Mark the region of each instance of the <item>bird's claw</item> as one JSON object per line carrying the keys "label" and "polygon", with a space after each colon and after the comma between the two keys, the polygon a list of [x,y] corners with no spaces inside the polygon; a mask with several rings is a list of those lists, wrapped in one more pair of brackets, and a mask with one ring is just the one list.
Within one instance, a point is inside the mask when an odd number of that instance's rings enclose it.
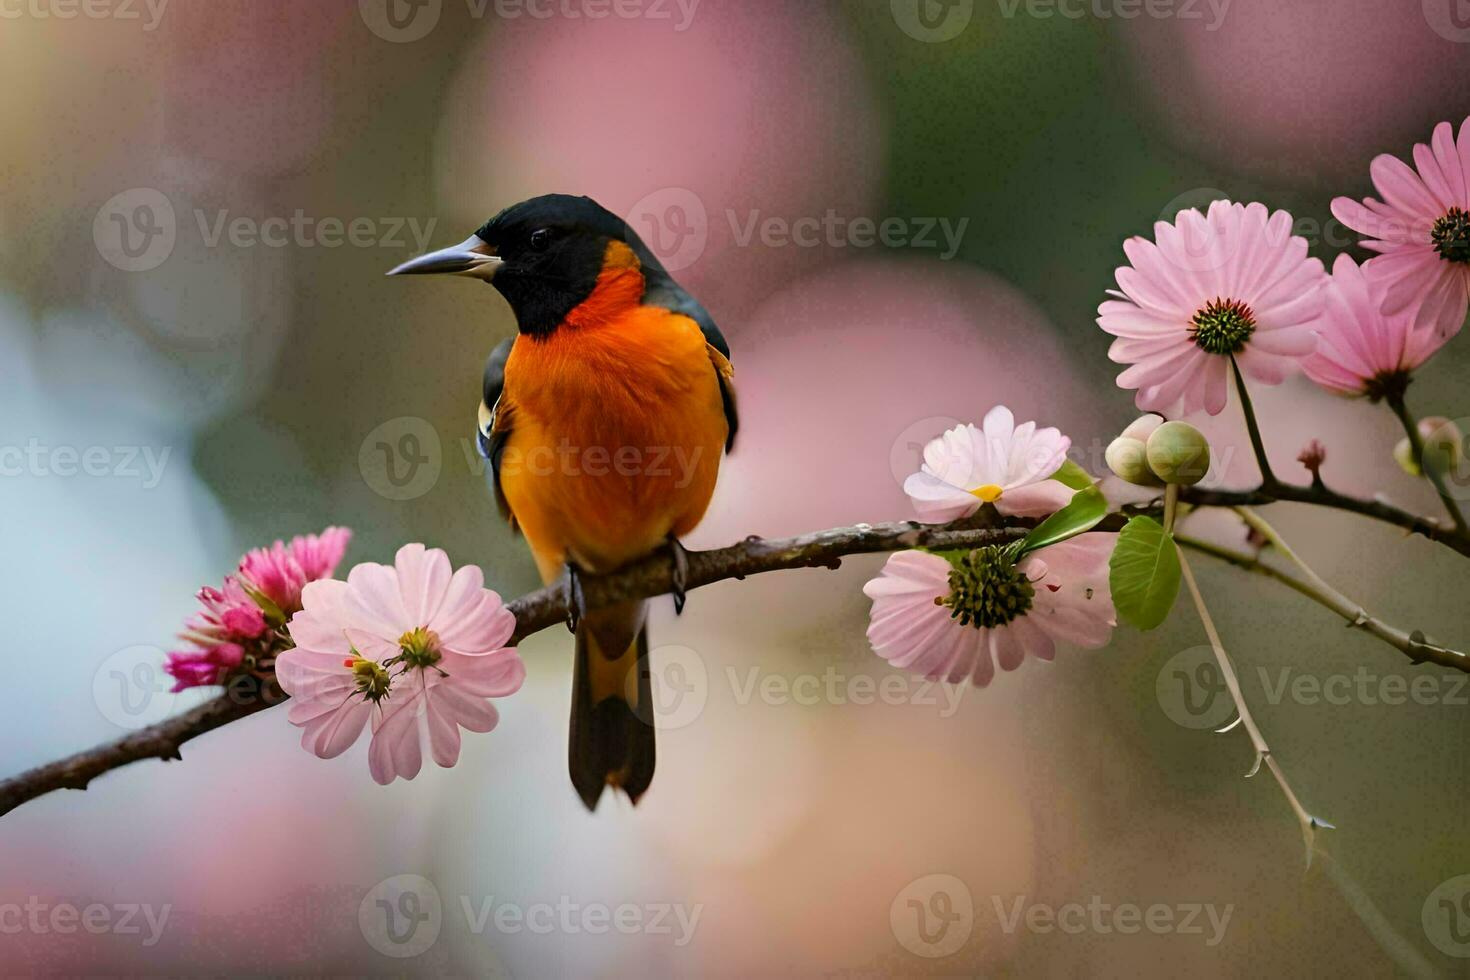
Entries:
{"label": "bird's claw", "polygon": [[673,598],[676,615],[681,614],[686,602],[686,589],[689,571],[688,552],[677,539],[671,536],[669,540],[669,547],[672,561],[671,582],[671,593]]}
{"label": "bird's claw", "polygon": [[580,620],[587,610],[586,605],[586,599],[580,572],[576,566],[569,562],[566,567],[567,571],[566,587],[567,609],[567,623],[569,630],[575,634]]}

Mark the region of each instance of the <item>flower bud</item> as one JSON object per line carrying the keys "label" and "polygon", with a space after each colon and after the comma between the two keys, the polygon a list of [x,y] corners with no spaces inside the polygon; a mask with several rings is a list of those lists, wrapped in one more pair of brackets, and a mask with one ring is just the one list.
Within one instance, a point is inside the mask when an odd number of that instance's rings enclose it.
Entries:
{"label": "flower bud", "polygon": [[1206,476],[1210,463],[1210,452],[1207,440],[1196,427],[1180,421],[1171,421],[1160,424],[1146,442],[1146,457],[1150,469],[1165,483],[1189,486],[1199,483]]}
{"label": "flower bud", "polygon": [[1153,433],[1164,421],[1162,416],[1150,413],[1140,417],[1123,430],[1121,437],[1137,440],[1145,443]]}
{"label": "flower bud", "polygon": [[1149,487],[1161,487],[1162,483],[1149,467],[1146,456],[1145,443],[1137,438],[1131,438],[1125,434],[1114,440],[1105,450],[1105,460],[1110,470],[1122,480],[1135,485]]}
{"label": "flower bud", "polygon": [[[1423,443],[1426,462],[1438,472],[1444,473],[1457,468],[1463,460],[1463,435],[1454,422],[1446,418],[1434,416],[1422,419],[1416,424]],[[1396,446],[1393,453],[1395,459],[1403,470],[1411,476],[1419,477],[1424,475],[1421,467],[1414,458],[1410,441],[1405,437]]]}
{"label": "flower bud", "polygon": [[1327,457],[1326,446],[1318,439],[1314,438],[1309,440],[1296,459],[1316,477]]}

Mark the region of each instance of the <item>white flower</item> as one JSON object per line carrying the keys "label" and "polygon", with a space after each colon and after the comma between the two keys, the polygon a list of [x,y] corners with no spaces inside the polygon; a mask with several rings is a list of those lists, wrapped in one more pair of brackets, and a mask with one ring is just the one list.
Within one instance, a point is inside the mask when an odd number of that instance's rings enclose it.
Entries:
{"label": "white flower", "polygon": [[925,446],[922,470],[910,476],[903,485],[922,522],[944,523],[971,515],[985,503],[993,503],[1002,514],[1031,517],[1051,514],[1069,503],[1075,490],[1051,478],[1065,461],[1070,441],[1055,428],[1038,429],[1034,421],[1016,426],[1010,409],[998,405],[985,416],[982,429],[968,423],[951,429]]}

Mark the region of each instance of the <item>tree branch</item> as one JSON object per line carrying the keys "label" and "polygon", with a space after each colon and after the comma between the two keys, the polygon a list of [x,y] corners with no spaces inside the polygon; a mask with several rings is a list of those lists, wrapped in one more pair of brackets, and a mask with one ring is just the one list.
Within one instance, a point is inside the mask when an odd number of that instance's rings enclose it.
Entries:
{"label": "tree branch", "polygon": [[1470,536],[1460,534],[1452,527],[1409,512],[1378,500],[1366,500],[1339,493],[1319,484],[1308,486],[1280,483],[1270,490],[1263,487],[1250,490],[1211,490],[1196,486],[1183,489],[1180,500],[1196,506],[1235,507],[1242,506],[1260,506],[1278,502],[1293,502],[1310,504],[1354,513],[1399,527],[1410,533],[1422,535],[1470,558]]}
{"label": "tree branch", "polygon": [[[836,568],[844,556],[919,548],[948,549],[1002,543],[1022,537],[1035,521],[995,516],[988,507],[976,516],[938,527],[900,521],[831,529],[784,539],[749,538],[726,548],[688,553],[687,590],[730,579],[779,570],[818,567]],[[245,676],[232,679],[224,694],[189,711],[111,742],[0,781],[0,816],[34,798],[59,789],[85,789],[92,779],[128,764],[147,759],[180,759],[183,743],[286,700],[287,696],[271,679]],[[1451,528],[1378,501],[1348,497],[1319,485],[1307,487],[1279,483],[1269,490],[1212,490],[1182,487],[1179,500],[1195,506],[1233,507],[1287,501],[1312,504],[1359,514],[1415,532],[1470,557],[1470,539]],[[662,551],[607,576],[582,576],[586,609],[601,608],[628,599],[654,597],[672,589],[672,563]],[[566,620],[569,606],[563,583],[557,583],[507,603],[518,619],[512,643]],[[1096,530],[1117,531],[1125,523],[1124,515],[1112,514]],[[1410,655],[1441,662],[1433,648],[1416,646]],[[1296,588],[1292,580],[1262,566],[1258,569]]]}
{"label": "tree branch", "polygon": [[[899,522],[831,529],[784,539],[749,538],[727,548],[689,552],[686,589],[772,571],[816,567],[837,568],[844,556],[919,548],[948,549],[1002,543],[1022,537],[1033,522],[982,515],[938,527]],[[61,789],[85,789],[91,780],[114,769],[145,759],[180,759],[183,743],[288,699],[273,681],[244,675],[233,680],[222,695],[191,710],[108,743],[27,771],[0,783],[0,816],[36,797]],[[606,576],[582,576],[586,609],[597,609],[625,600],[663,595],[672,589],[672,562],[663,551]],[[507,603],[518,619],[512,643],[567,620],[568,602],[563,583],[557,583]],[[1113,516],[1099,528],[1116,530],[1123,521]]]}
{"label": "tree branch", "polygon": [[1210,556],[1245,570],[1269,577],[1312,599],[1346,620],[1349,627],[1361,629],[1404,653],[1415,664],[1427,662],[1470,674],[1470,657],[1459,651],[1429,643],[1421,632],[1408,633],[1392,626],[1367,613],[1363,607],[1324,583],[1316,584],[1299,579],[1249,554],[1222,547],[1209,542],[1179,535],[1176,539],[1181,546]]}

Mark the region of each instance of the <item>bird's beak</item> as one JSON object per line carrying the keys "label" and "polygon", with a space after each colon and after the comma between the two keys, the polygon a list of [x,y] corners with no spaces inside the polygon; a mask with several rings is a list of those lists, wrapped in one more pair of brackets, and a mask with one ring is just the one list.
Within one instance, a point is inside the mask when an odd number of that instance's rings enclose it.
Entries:
{"label": "bird's beak", "polygon": [[468,276],[490,281],[504,261],[495,254],[495,248],[473,234],[459,245],[427,253],[412,259],[390,270],[386,275],[423,275],[438,274]]}

